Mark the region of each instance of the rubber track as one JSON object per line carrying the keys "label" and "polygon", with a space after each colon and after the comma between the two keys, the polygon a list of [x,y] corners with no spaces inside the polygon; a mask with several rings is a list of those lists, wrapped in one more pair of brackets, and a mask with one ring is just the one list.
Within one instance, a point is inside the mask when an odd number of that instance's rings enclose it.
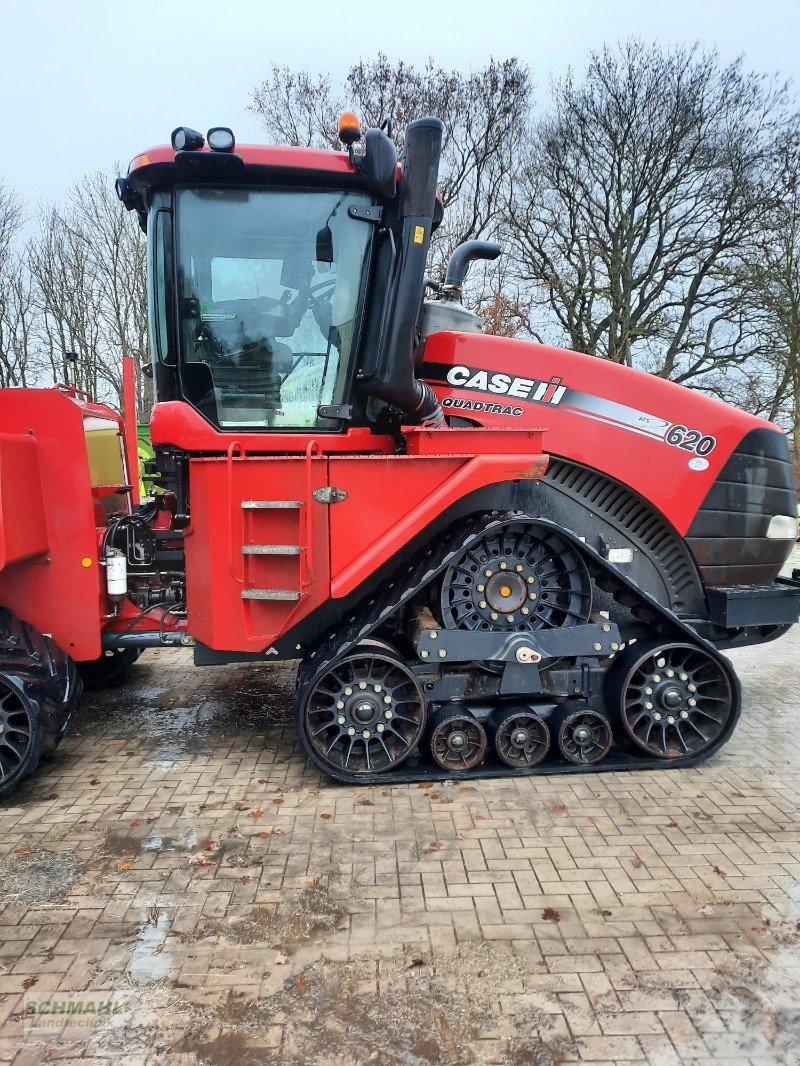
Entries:
{"label": "rubber track", "polygon": [[0,798],[5,797],[23,780],[34,772],[43,756],[52,754],[67,732],[73,714],[81,698],[82,683],[73,660],[60,649],[51,638],[46,637],[8,610],[0,608],[0,674],[14,686],[20,689],[35,714],[38,726],[38,743],[32,753],[27,756],[21,771],[0,786]]}
{"label": "rubber track", "polygon": [[[554,774],[687,768],[704,762],[728,740],[737,725],[741,707],[741,685],[728,660],[709,642],[698,635],[695,630],[621,573],[576,534],[548,520],[518,512],[507,512],[503,514],[480,515],[466,521],[458,531],[458,547],[429,547],[420,558],[399,571],[357,610],[328,632],[322,642],[304,658],[298,677],[297,731],[309,757],[322,772],[339,781],[351,784],[382,784]],[[655,633],[665,640],[691,642],[714,659],[729,679],[733,698],[732,711],[726,728],[709,748],[697,755],[670,759],[652,758],[626,750],[615,751],[595,765],[577,765],[545,762],[533,768],[513,769],[498,762],[455,774],[412,756],[397,769],[381,774],[353,774],[335,770],[319,761],[307,741],[303,711],[308,691],[319,674],[331,668],[354,647],[369,636],[444,571],[452,560],[487,535],[509,523],[526,522],[552,530],[570,541],[582,555],[598,588],[610,594],[617,603],[633,610],[638,619],[647,623]]]}

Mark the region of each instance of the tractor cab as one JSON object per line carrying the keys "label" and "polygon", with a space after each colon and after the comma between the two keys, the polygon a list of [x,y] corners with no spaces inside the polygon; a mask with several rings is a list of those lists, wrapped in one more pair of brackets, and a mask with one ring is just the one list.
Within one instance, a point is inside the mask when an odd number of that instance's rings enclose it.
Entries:
{"label": "tractor cab", "polygon": [[[224,429],[262,429],[337,428],[324,410],[343,404],[351,388],[352,357],[358,340],[373,228],[350,213],[373,205],[367,194],[316,189],[196,187],[179,188],[174,194],[175,260],[175,357],[182,396],[215,426]],[[167,323],[167,269],[159,269],[163,249],[156,244],[155,255],[158,279],[153,295],[163,323]],[[166,330],[158,345],[171,358]]]}
{"label": "tractor cab", "polygon": [[[148,237],[150,328],[157,402],[183,400],[219,432],[334,431],[375,420],[383,400],[414,407],[429,390],[413,381],[411,348],[424,285],[424,265],[436,204],[430,176],[411,165],[398,191],[397,152],[383,130],[368,130],[364,152],[356,154],[353,146],[362,136],[354,115],[345,115],[339,133],[349,152],[234,145],[231,131],[209,130],[208,140],[184,126],[173,132],[172,143],[137,156],[116,188],[125,206],[136,209]],[[405,231],[411,232],[411,258],[402,243]],[[433,124],[434,141],[442,138],[438,120],[424,120]],[[405,218],[411,211],[416,217],[412,229]]]}

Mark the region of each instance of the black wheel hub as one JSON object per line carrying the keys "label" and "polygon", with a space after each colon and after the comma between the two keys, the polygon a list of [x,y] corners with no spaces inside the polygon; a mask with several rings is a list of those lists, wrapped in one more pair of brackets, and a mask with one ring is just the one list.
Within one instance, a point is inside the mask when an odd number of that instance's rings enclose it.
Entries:
{"label": "black wheel hub", "polygon": [[630,738],[649,754],[664,758],[675,758],[699,754],[714,744],[725,728],[733,709],[733,691],[723,668],[703,649],[687,644],[663,644],[642,652],[634,644],[617,694],[623,725]]}
{"label": "black wheel hub", "polygon": [[33,729],[30,715],[26,702],[19,692],[8,682],[0,678],[0,786],[18,771],[28,754],[33,737]]}
{"label": "black wheel hub", "polygon": [[425,724],[425,701],[416,678],[396,655],[389,651],[357,648],[314,680],[304,702],[304,726],[309,745],[317,758],[334,769],[361,774],[382,773],[400,764],[416,747]]}
{"label": "black wheel hub", "polygon": [[381,715],[382,711],[380,706],[375,700],[357,698],[348,709],[349,716],[354,720],[364,725],[369,725],[377,722]]}
{"label": "black wheel hub", "polygon": [[486,582],[484,596],[491,610],[508,614],[521,609],[529,596],[528,588],[521,572],[501,571],[492,575]]}
{"label": "black wheel hub", "polygon": [[550,740],[549,730],[545,722],[536,715],[526,710],[492,716],[495,727],[494,741],[497,754],[505,764],[516,768],[531,767],[539,764],[548,752]]}
{"label": "black wheel hub", "polygon": [[442,583],[441,604],[444,623],[447,628],[475,630],[531,630],[579,625],[588,620],[591,608],[591,584],[585,564],[572,545],[556,533],[523,521],[510,523],[474,544],[449,566]]}

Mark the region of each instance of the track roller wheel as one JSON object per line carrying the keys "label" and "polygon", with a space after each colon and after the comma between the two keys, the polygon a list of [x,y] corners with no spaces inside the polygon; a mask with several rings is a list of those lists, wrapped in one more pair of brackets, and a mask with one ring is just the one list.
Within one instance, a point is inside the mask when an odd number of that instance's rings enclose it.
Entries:
{"label": "track roller wheel", "polygon": [[23,686],[9,677],[0,675],[0,796],[6,795],[20,778],[26,776],[25,770],[37,741],[37,726],[38,708],[25,694]]}
{"label": "track roller wheel", "polygon": [[709,751],[725,731],[735,711],[736,699],[732,685],[722,665],[704,649],[688,643],[644,642],[636,641],[623,653],[609,677],[609,705],[618,707],[623,727],[633,742],[650,755],[665,759],[698,756]]}
{"label": "track roller wheel", "polygon": [[519,709],[495,711],[491,717],[490,722],[495,749],[498,756],[506,765],[515,768],[527,768],[537,766],[546,756],[550,745],[550,732],[544,720],[527,708]]}
{"label": "track roller wheel", "polygon": [[456,773],[469,771],[477,767],[484,759],[487,748],[487,737],[483,726],[467,711],[444,707],[434,714],[431,719],[428,737],[430,751],[434,760],[441,768]]}
{"label": "track roller wheel", "polygon": [[587,707],[577,707],[573,704],[565,704],[554,712],[551,719],[553,731],[561,754],[569,762],[576,765],[590,765],[598,763],[607,755],[611,747],[613,738],[610,722],[604,715]]}
{"label": "track roller wheel", "polygon": [[309,753],[318,766],[335,777],[343,774],[366,776],[385,773],[400,765],[417,747],[425,726],[426,706],[423,694],[417,679],[393,648],[361,645],[353,649],[332,666],[324,666],[303,690],[298,707],[298,732]]}

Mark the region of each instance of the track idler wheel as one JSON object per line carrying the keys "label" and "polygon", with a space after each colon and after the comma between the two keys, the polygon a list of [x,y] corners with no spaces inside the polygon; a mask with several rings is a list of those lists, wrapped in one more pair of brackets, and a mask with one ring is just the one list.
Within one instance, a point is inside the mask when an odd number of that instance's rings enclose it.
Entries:
{"label": "track idler wheel", "polygon": [[538,765],[546,757],[550,744],[550,732],[545,721],[526,708],[495,711],[491,717],[490,722],[495,750],[499,758],[507,765],[514,768],[529,768]]}
{"label": "track idler wheel", "polygon": [[428,738],[430,751],[434,760],[442,769],[457,773],[473,770],[483,761],[487,748],[487,736],[482,724],[468,711],[443,707],[431,717]]}
{"label": "track idler wheel", "polygon": [[564,704],[554,712],[550,719],[554,736],[563,757],[569,762],[575,765],[592,765],[601,761],[608,753],[611,747],[613,738],[610,721],[604,715],[587,707],[573,704]]}
{"label": "track idler wheel", "polygon": [[426,703],[418,681],[396,652],[388,647],[362,645],[353,649],[332,666],[324,667],[304,690],[298,709],[298,730],[309,752],[320,767],[335,777],[341,774],[365,776],[384,773],[400,765],[417,747],[425,726]]}
{"label": "track idler wheel", "polygon": [[628,648],[619,659],[609,677],[609,705],[617,705],[624,730],[634,743],[652,756],[665,759],[699,756],[710,750],[725,731],[735,710],[735,697],[732,685],[722,665],[704,649],[688,643],[646,643],[637,641]]}

